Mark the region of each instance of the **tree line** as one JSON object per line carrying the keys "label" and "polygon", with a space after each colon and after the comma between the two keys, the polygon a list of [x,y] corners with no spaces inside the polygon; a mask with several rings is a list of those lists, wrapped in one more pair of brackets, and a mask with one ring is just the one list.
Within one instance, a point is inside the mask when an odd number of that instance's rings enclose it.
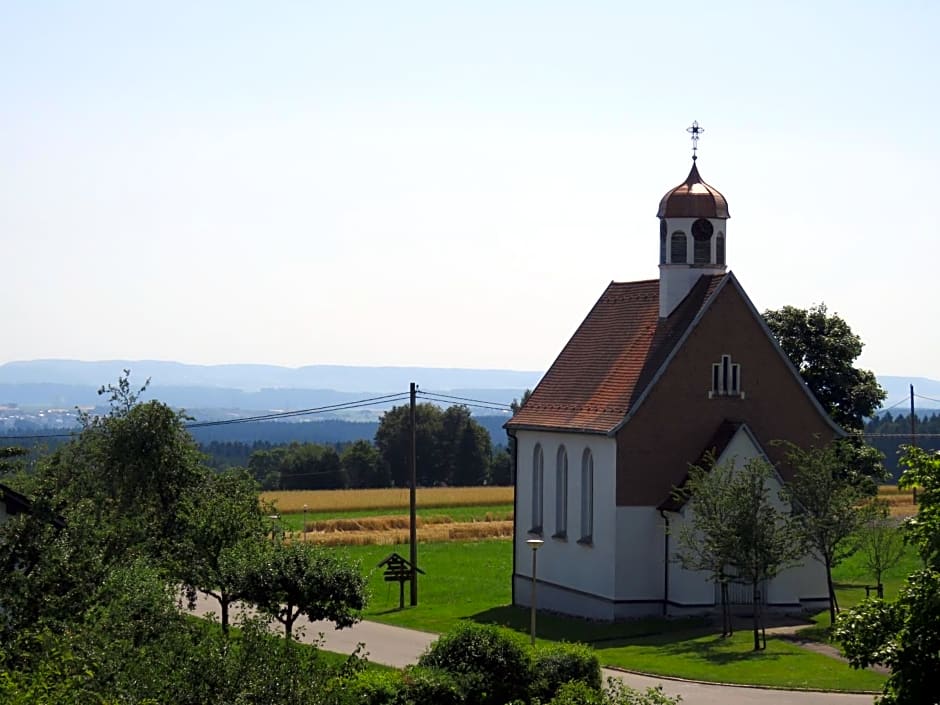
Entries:
{"label": "tree line", "polygon": [[[411,430],[408,406],[398,406],[384,413],[376,429],[374,441],[362,440],[333,443],[293,443],[278,445],[261,441],[250,444],[213,442],[200,447],[208,457],[207,463],[216,468],[245,467],[265,490],[340,489],[403,487],[410,483]],[[505,485],[511,483],[511,456],[506,448],[492,443],[489,431],[473,417],[467,407],[456,404],[444,410],[430,402],[416,405],[417,483],[422,486],[443,486]]]}

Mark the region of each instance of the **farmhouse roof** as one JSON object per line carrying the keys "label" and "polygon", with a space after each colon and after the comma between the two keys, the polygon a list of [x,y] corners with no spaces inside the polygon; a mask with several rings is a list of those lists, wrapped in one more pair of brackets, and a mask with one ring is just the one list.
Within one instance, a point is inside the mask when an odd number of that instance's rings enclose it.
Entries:
{"label": "farmhouse roof", "polygon": [[666,319],[659,318],[659,281],[655,280],[610,284],[522,407],[506,425],[509,430],[530,429],[576,431],[608,434],[615,430],[637,402],[727,275],[702,275],[686,297]]}

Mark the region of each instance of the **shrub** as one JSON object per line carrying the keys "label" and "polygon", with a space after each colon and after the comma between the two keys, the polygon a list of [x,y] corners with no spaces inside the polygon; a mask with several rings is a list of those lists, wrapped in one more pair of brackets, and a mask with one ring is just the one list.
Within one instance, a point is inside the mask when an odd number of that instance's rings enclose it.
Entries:
{"label": "shrub", "polygon": [[508,702],[526,697],[529,686],[529,659],[526,648],[519,636],[491,625],[466,623],[439,637],[420,658],[418,664],[424,667],[441,669],[454,675],[465,691],[467,705],[503,705]]}
{"label": "shrub", "polygon": [[418,666],[409,668],[405,671],[402,678],[404,685],[399,701],[400,705],[463,705],[465,701],[464,691],[453,675],[443,670],[426,668]]}
{"label": "shrub", "polygon": [[570,681],[560,685],[554,697],[549,701],[548,705],[609,705],[603,692],[599,689],[593,688],[581,681]]}
{"label": "shrub", "polygon": [[343,697],[338,700],[346,705],[396,705],[401,702],[400,697],[404,687],[404,683],[401,672],[395,671],[364,670],[356,674],[349,682]]}
{"label": "shrub", "polygon": [[583,644],[555,644],[537,647],[532,658],[531,697],[546,701],[550,700],[565,683],[578,682],[595,691],[600,691],[602,686],[601,670],[598,658],[593,650]]}

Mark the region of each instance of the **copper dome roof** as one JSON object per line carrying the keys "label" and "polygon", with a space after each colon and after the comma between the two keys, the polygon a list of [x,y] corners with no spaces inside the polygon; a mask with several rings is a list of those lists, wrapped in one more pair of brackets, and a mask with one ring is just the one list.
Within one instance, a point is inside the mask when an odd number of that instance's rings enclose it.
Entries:
{"label": "copper dome roof", "polygon": [[730,218],[726,199],[719,191],[702,180],[697,169],[697,165],[694,163],[685,182],[667,192],[660,201],[657,217],[724,218]]}

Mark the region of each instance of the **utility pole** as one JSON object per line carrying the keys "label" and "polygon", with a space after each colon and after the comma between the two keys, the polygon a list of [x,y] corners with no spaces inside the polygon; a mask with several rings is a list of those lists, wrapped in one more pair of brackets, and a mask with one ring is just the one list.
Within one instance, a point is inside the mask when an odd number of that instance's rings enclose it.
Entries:
{"label": "utility pole", "polygon": [[914,385],[910,384],[910,415],[911,437],[911,446],[916,448],[916,426]]}
{"label": "utility pole", "polygon": [[410,449],[410,474],[411,478],[410,487],[410,556],[411,570],[410,593],[410,604],[415,607],[418,603],[417,568],[417,542],[416,519],[416,395],[416,385],[413,381],[410,385],[410,432],[411,436]]}

